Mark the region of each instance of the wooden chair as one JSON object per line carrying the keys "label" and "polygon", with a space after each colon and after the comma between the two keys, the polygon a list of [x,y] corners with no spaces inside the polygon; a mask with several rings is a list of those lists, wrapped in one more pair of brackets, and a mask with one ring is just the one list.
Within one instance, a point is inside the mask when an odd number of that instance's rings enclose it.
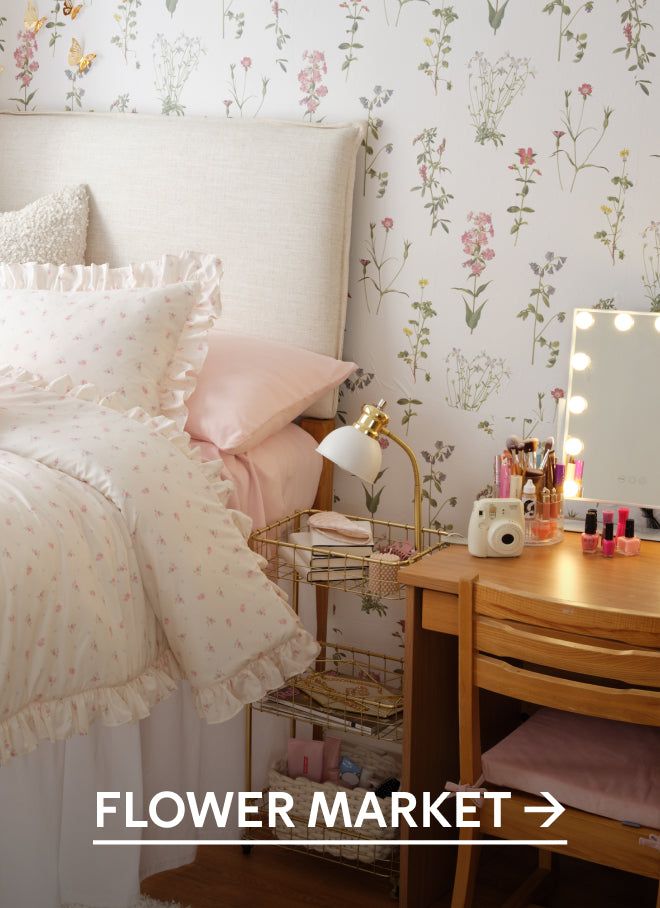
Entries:
{"label": "wooden chair", "polygon": [[[616,630],[603,629],[599,645],[594,645],[593,628],[581,628],[592,635],[588,644],[580,635],[580,618],[571,613],[571,632],[542,627],[545,603],[469,581],[461,581],[459,588],[459,684],[461,784],[473,787],[482,786],[483,770],[480,736],[479,691],[483,689],[562,712],[541,711],[535,715],[553,717],[560,723],[564,717],[574,726],[599,720],[580,718],[589,716],[637,725],[618,726],[607,722],[607,729],[645,736],[657,745],[654,729],[660,726],[660,651],[634,648],[634,641],[615,640]],[[495,828],[490,801],[479,810],[480,827],[461,829],[460,838],[464,841],[491,835],[512,840],[567,839],[569,844],[540,850],[538,870],[505,902],[506,908],[524,907],[550,870],[553,851],[660,880],[660,851],[639,844],[658,831],[650,828],[634,828],[616,820],[565,805],[565,812],[547,829],[542,829],[543,814],[524,812],[524,805],[547,806],[545,800],[513,790],[511,800],[502,801],[502,826]],[[451,908],[471,908],[479,856],[478,846],[459,846]],[[484,756],[485,760],[528,725],[527,739],[534,732],[533,718]],[[483,787],[503,791],[511,789],[511,783],[505,786],[498,780],[490,783],[487,768]],[[552,783],[531,790],[553,792]],[[613,679],[614,687],[596,679]],[[660,886],[656,905],[660,908]]]}

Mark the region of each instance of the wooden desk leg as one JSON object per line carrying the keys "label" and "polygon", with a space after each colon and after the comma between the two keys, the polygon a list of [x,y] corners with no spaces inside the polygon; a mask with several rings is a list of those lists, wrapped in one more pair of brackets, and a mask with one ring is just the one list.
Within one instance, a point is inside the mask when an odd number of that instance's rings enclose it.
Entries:
{"label": "wooden desk leg", "polygon": [[[317,640],[322,641],[324,645],[327,640],[328,611],[329,609],[329,588],[316,587],[315,596],[316,594],[316,634]],[[325,656],[325,646],[322,647],[321,657]]]}
{"label": "wooden desk leg", "polygon": [[[422,629],[422,589],[409,588],[408,594],[405,633],[404,720],[403,769],[402,790],[413,793],[420,804],[422,792],[429,791],[435,797],[441,793],[447,780],[458,780],[457,638]],[[454,874],[455,848],[446,846],[410,847],[401,846],[400,908],[426,908],[452,887]],[[454,830],[430,829],[408,829],[403,825],[401,838],[441,838]],[[415,817],[421,824],[421,813]]]}

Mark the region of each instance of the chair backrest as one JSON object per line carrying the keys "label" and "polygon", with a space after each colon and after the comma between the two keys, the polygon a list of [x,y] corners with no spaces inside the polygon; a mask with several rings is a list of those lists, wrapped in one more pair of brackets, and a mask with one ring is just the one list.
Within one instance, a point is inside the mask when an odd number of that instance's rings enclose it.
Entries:
{"label": "chair backrest", "polygon": [[575,713],[660,727],[660,655],[658,651],[631,647],[608,637],[596,638],[584,627],[585,634],[539,626],[539,615],[543,613],[543,602],[506,591],[506,618],[502,617],[502,591],[471,580],[462,580],[459,585],[459,702],[461,713],[461,778],[473,783],[481,772],[481,745],[479,727],[479,689],[485,689],[516,699]]}

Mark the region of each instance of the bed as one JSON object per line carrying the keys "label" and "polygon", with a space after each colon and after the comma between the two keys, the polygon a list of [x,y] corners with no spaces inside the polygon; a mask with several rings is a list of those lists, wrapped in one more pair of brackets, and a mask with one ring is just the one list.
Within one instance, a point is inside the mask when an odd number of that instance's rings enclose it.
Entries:
{"label": "bed", "polygon": [[[360,125],[312,126],[282,122],[85,114],[1,114],[0,119],[0,211],[16,209],[64,184],[87,183],[92,201],[87,250],[88,261],[116,265],[156,258],[163,253],[191,249],[215,253],[223,259],[222,327],[269,337],[336,357],[341,355],[346,306],[351,213],[356,154],[362,134]],[[13,908],[53,908],[74,903],[101,908],[127,908],[137,896],[141,877],[193,860],[194,848],[187,846],[94,848],[96,791],[133,790],[138,805],[159,790],[239,791],[243,784],[243,723],[240,715],[220,725],[206,725],[196,715],[190,686],[182,681],[172,695],[153,706],[148,717],[112,728],[95,721],[86,734],[52,742],[43,740],[35,749],[0,766],[0,904]],[[327,468],[319,484],[321,465],[312,454],[313,440],[293,425],[248,454],[225,458],[224,477],[235,481],[233,506],[249,511],[257,523],[277,517],[284,508],[307,504],[315,489],[323,495],[316,503],[330,506]],[[336,409],[336,394],[330,394],[312,405],[301,424],[317,439],[330,428]],[[265,717],[255,773],[263,773],[282,745],[282,730]],[[121,839],[129,834],[120,822],[104,834]],[[195,830],[178,827],[176,838],[195,837]],[[275,467],[286,456],[287,470]],[[292,481],[304,472],[304,483]]]}

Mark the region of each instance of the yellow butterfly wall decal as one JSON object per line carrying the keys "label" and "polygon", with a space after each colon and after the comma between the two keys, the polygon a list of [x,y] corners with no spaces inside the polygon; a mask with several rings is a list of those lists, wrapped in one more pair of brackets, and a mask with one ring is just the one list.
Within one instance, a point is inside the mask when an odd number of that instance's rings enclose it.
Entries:
{"label": "yellow butterfly wall decal", "polygon": [[72,66],[76,66],[81,74],[89,70],[97,55],[94,53],[83,54],[81,44],[73,37],[68,55],[68,63]]}
{"label": "yellow butterfly wall decal", "polygon": [[65,16],[70,16],[72,20],[75,20],[83,8],[83,4],[74,5],[74,3],[69,0],[64,0],[63,5],[63,12]]}
{"label": "yellow butterfly wall decal", "polygon": [[38,13],[34,5],[33,0],[28,0],[27,8],[24,18],[24,25],[25,29],[32,32],[36,35],[47,21],[47,17],[43,17],[39,18]]}

